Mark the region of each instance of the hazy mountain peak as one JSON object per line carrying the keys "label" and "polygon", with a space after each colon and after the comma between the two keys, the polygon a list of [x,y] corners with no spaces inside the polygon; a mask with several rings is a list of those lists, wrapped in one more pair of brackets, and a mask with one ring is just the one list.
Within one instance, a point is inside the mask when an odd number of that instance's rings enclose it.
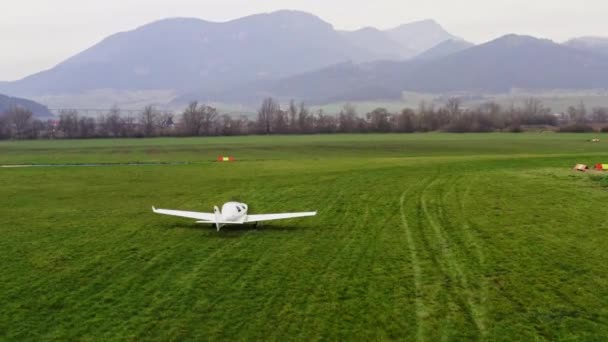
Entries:
{"label": "hazy mountain peak", "polygon": [[297,10],[280,10],[277,11],[252,15],[230,21],[228,24],[261,25],[270,25],[278,27],[289,27],[297,29],[308,29],[312,27],[322,28],[328,30],[333,30],[333,25],[325,21],[319,17],[311,13]]}
{"label": "hazy mountain peak", "polygon": [[207,21],[199,18],[189,17],[169,17],[171,18],[166,18],[150,22],[139,27],[134,30],[150,27],[159,26],[168,26],[172,25],[191,24],[212,23],[214,22]]}
{"label": "hazy mountain peak", "polygon": [[316,15],[309,12],[299,10],[283,9],[281,10],[273,11],[266,14],[266,15],[273,16],[278,16],[286,18],[306,18],[311,19],[322,20]]}
{"label": "hazy mountain peak", "polygon": [[443,29],[443,28],[436,20],[428,18],[429,19],[425,19],[411,22],[402,24],[397,26],[389,30],[396,30],[404,28],[419,27],[426,27],[439,28]]}
{"label": "hazy mountain peak", "polygon": [[409,58],[415,55],[417,52],[391,39],[388,34],[373,27],[365,27],[354,31],[344,31],[340,33],[353,45],[361,49],[367,50],[373,53],[373,59],[382,59],[397,60]]}
{"label": "hazy mountain peak", "polygon": [[391,39],[411,49],[421,53],[431,48],[444,41],[452,39],[461,39],[446,31],[442,26],[432,19],[427,19],[418,21],[401,25],[392,29],[385,31]]}
{"label": "hazy mountain peak", "polygon": [[566,46],[599,54],[608,55],[608,37],[592,36],[585,36],[581,37],[575,38],[564,43]]}
{"label": "hazy mountain peak", "polygon": [[175,17],[158,20],[148,23],[131,30],[119,32],[106,38],[106,40],[114,38],[117,36],[132,35],[138,34],[141,35],[183,35],[193,31],[198,31],[217,24],[213,22],[197,18],[181,17]]}
{"label": "hazy mountain peak", "polygon": [[538,38],[531,36],[527,35],[511,34],[507,34],[496,39],[492,42],[500,43],[504,43],[506,44],[517,45],[535,43],[542,43],[549,44],[553,43],[551,40]]}
{"label": "hazy mountain peak", "polygon": [[374,27],[370,26],[366,26],[354,31],[351,31],[351,33],[382,33],[382,31]]}
{"label": "hazy mountain peak", "polygon": [[440,43],[437,45],[417,56],[416,55],[416,59],[425,60],[432,60],[444,57],[458,52],[463,51],[476,45],[461,39],[450,39]]}

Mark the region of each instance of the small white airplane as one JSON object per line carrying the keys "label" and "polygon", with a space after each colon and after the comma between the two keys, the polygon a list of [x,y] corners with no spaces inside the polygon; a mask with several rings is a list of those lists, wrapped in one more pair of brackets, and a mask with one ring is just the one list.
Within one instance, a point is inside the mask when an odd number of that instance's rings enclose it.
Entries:
{"label": "small white airplane", "polygon": [[195,223],[208,224],[215,224],[218,232],[224,225],[240,225],[248,223],[256,223],[267,221],[279,220],[306,217],[316,216],[317,212],[286,213],[280,214],[248,215],[248,207],[245,203],[229,202],[222,206],[222,211],[215,205],[213,213],[206,213],[182,211],[161,209],[152,208],[154,213],[158,214],[181,217],[199,220]]}

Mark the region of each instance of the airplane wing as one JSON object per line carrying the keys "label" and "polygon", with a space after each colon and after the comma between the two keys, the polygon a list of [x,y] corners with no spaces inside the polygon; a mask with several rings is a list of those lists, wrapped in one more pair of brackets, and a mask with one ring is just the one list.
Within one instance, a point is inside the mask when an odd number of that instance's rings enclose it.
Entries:
{"label": "airplane wing", "polygon": [[159,214],[180,217],[189,218],[203,221],[207,221],[211,223],[215,222],[215,215],[212,213],[203,213],[197,212],[179,211],[175,210],[157,209],[153,206],[153,213]]}
{"label": "airplane wing", "polygon": [[246,218],[245,223],[250,223],[266,221],[280,220],[287,219],[305,217],[316,216],[318,212],[305,212],[301,213],[293,213],[277,214],[255,215],[248,215]]}

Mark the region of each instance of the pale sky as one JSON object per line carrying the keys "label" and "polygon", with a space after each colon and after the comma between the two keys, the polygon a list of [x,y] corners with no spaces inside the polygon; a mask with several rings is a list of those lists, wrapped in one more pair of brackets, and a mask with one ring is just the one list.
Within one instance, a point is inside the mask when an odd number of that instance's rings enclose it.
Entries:
{"label": "pale sky", "polygon": [[389,28],[408,22],[430,18],[435,19],[451,33],[476,43],[481,43],[508,33],[528,34],[561,42],[572,37],[587,35],[608,36],[608,0],[367,0],[180,0],[1,0],[0,11],[0,81],[14,80],[51,67],[71,56],[95,44],[105,37],[117,32],[129,30],[155,20],[170,17],[194,17],[212,21],[225,21],[256,13],[269,12],[281,9],[292,9],[310,12],[329,22],[339,29],[355,29],[367,26],[374,26],[381,29]]}

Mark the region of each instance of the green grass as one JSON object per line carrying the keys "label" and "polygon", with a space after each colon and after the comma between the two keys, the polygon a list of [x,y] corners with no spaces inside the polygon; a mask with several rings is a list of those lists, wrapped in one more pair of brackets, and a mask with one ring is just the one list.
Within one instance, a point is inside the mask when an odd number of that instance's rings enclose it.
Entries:
{"label": "green grass", "polygon": [[[606,340],[608,333],[608,209],[605,177],[574,173],[570,168],[576,163],[608,162],[608,143],[587,143],[594,135],[531,134],[485,134],[475,135],[419,134],[411,135],[358,135],[179,139],[0,142],[0,164],[57,163],[191,162],[185,165],[22,168],[0,170],[0,339],[13,340],[69,339],[92,340],[172,339],[275,340],[295,339],[358,340]],[[318,217],[267,224],[261,229],[230,227],[217,234],[212,227],[199,226],[188,220],[152,215],[149,206],[204,211],[233,198],[245,201],[255,213],[319,209]],[[224,153],[236,156],[238,162],[224,164],[210,162]]]}

